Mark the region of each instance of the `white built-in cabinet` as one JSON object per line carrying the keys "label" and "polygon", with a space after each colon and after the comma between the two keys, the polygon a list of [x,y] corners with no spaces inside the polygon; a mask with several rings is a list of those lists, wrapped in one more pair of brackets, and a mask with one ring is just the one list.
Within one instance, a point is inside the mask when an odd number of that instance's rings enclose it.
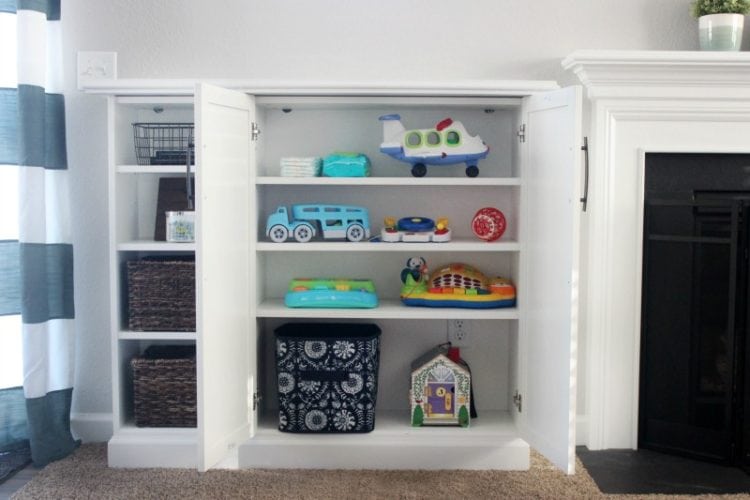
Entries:
{"label": "white built-in cabinet", "polygon": [[[575,393],[579,199],[582,170],[579,87],[560,89],[552,82],[467,82],[420,85],[262,85],[251,82],[227,82],[221,86],[178,81],[132,81],[94,82],[84,90],[107,95],[109,152],[110,279],[114,427],[108,448],[110,467],[195,467],[203,471],[234,457],[238,467],[527,469],[532,446],[570,474],[574,466]],[[376,429],[368,434],[291,434],[278,432],[273,330],[283,323],[300,321],[375,322],[382,330]],[[277,206],[304,202],[343,203],[367,206],[375,235],[385,216],[448,217],[454,235],[451,243],[389,243],[329,241],[272,243],[264,236],[265,218]],[[410,428],[408,392],[410,361],[446,339],[448,319],[469,319],[470,337],[462,352],[471,367],[478,415],[469,428]],[[195,121],[197,234],[195,244],[153,242],[158,178],[184,175],[183,167],[136,166],[131,123]],[[152,429],[134,427],[129,360],[150,344],[188,343],[197,345],[198,423],[197,429]],[[132,332],[127,330],[123,262],[144,256],[196,254],[197,332]],[[486,274],[510,277],[518,288],[518,307],[484,310],[404,307],[398,299],[400,271],[410,256],[424,256],[431,270],[450,262],[470,262]],[[409,167],[378,152],[383,127],[379,115],[398,113],[407,128],[428,128],[447,116],[462,121],[471,134],[478,134],[492,147],[489,157],[479,163],[479,177],[467,178],[461,165],[428,167],[426,178],[412,178]],[[381,302],[376,309],[289,309],[281,300],[291,278],[340,275],[373,279]],[[278,175],[282,156],[322,156],[341,150],[365,153],[373,161],[371,178],[291,178]],[[470,222],[475,212],[486,205],[502,209],[509,223],[501,240],[489,243],[472,236]]]}

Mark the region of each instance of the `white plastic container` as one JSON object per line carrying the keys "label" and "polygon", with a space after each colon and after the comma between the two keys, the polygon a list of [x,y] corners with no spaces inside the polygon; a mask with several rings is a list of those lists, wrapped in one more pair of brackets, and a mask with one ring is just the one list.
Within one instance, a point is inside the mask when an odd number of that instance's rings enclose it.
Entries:
{"label": "white plastic container", "polygon": [[193,242],[195,238],[195,211],[166,211],[166,241],[171,242]]}

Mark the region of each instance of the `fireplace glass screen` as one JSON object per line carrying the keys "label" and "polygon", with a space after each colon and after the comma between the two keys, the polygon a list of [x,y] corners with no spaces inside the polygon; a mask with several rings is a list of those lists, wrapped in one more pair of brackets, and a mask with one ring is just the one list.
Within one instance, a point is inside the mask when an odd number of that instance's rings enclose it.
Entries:
{"label": "fireplace glass screen", "polygon": [[[744,417],[746,375],[744,370],[748,303],[748,246],[750,211],[750,191],[738,191],[735,177],[743,175],[742,165],[750,165],[748,155],[671,155],[647,156],[643,246],[641,366],[639,422],[639,446],[724,463],[741,464],[748,458],[744,448],[748,443]],[[712,166],[720,165],[717,170],[735,172],[726,179],[705,175]],[[692,177],[697,165],[701,167]]]}

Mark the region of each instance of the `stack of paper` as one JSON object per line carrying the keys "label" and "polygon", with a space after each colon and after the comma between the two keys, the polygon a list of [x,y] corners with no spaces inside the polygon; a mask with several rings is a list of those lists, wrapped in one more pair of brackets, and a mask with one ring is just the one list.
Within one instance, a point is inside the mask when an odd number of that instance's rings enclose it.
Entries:
{"label": "stack of paper", "polygon": [[311,177],[320,175],[322,160],[318,157],[286,157],[280,159],[281,172],[280,176],[293,177]]}

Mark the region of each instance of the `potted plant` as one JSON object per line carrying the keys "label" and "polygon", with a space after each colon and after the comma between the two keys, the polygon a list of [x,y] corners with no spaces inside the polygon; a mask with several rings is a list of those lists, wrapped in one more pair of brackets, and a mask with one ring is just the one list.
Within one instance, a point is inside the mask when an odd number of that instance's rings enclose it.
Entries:
{"label": "potted plant", "polygon": [[750,0],[694,0],[692,4],[692,13],[699,21],[699,33],[700,49],[705,50],[739,51],[741,46],[744,23],[744,15],[750,12]]}

